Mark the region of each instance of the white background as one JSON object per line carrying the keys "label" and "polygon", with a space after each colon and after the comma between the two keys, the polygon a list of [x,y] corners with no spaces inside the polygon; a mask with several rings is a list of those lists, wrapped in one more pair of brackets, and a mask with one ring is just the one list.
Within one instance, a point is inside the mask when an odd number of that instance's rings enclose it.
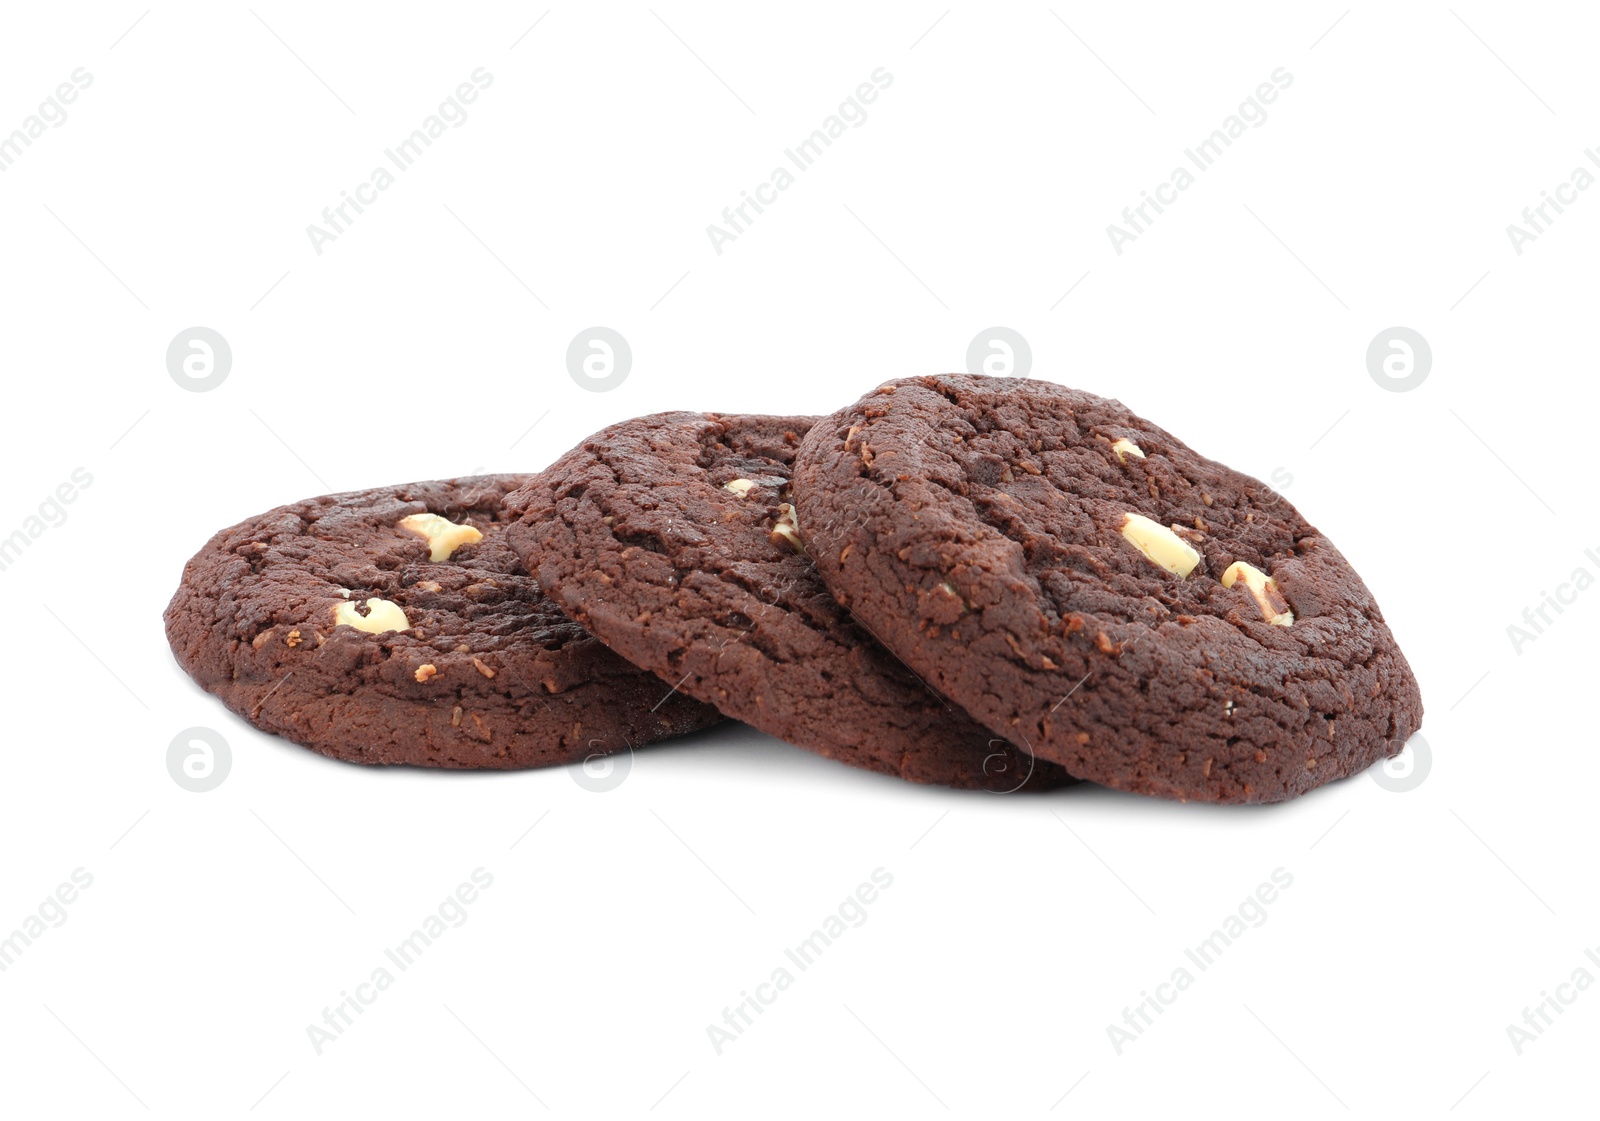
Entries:
{"label": "white background", "polygon": [[[0,977],[0,1107],[7,1115],[206,1116],[627,1115],[1069,1115],[1502,1116],[1591,1099],[1600,992],[1586,990],[1519,1056],[1506,1029],[1597,952],[1592,699],[1599,590],[1586,590],[1519,652],[1506,629],[1600,550],[1593,500],[1593,270],[1600,192],[1592,189],[1517,255],[1505,230],[1600,144],[1589,12],[1573,7],[1283,6],[876,5],[341,7],[263,4],[8,6],[0,30],[0,132],[16,128],[79,66],[93,83],[0,177],[5,417],[0,537],[18,529],[79,466],[94,480],[1,576],[9,740],[0,804],[0,935],[82,867],[94,882]],[[563,769],[491,776],[362,770],[257,733],[190,684],[168,655],[159,618],[185,560],[216,528],[302,495],[462,473],[537,469],[602,424],[663,408],[822,414],[888,378],[963,368],[972,337],[998,324],[1028,338],[1035,375],[1116,397],[1211,455],[1281,487],[1358,564],[1422,681],[1432,768],[1406,793],[1360,775],[1279,807],[1217,809],[1076,789],[1028,799],[918,788],[843,768],[734,725],[640,754],[619,788],[592,794]],[[469,113],[319,256],[305,232],[479,66],[494,76]],[[478,867],[494,882],[444,937],[318,1056],[306,1031]],[[716,1054],[706,1030],[880,866],[894,885],[739,1038]],[[894,78],[868,112],[719,256],[705,231],[880,66]],[[1293,85],[1120,256],[1105,231],[1280,66]],[[1120,1055],[1106,1032],[1279,867],[1293,886]],[[567,375],[567,343],[595,323],[623,332],[635,357],[624,385],[594,394]],[[1386,392],[1367,373],[1368,342],[1398,324],[1430,340],[1433,370],[1417,390]],[[195,394],[168,377],[167,344],[197,324],[226,336],[234,364],[220,388]],[[210,794],[180,789],[165,765],[171,738],[197,724],[226,737],[233,770]]]}

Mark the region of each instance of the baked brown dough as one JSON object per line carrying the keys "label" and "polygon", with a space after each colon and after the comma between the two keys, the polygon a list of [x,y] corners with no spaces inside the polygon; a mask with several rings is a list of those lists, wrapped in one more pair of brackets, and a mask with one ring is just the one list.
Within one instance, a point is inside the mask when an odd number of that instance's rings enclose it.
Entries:
{"label": "baked brown dough", "polygon": [[509,535],[554,601],[627,660],[656,672],[665,684],[788,742],[852,765],[918,782],[999,791],[1048,788],[1071,781],[1059,767],[1030,758],[929,688],[841,611],[798,544],[789,492],[790,465],[811,418],[668,413],[631,420],[606,428],[562,457],[510,500],[527,513]]}
{"label": "baked brown dough", "polygon": [[[275,509],[218,532],[189,562],[164,618],[177,661],[199,684],[256,726],[341,760],[447,768],[515,768],[567,763],[624,750],[718,722],[717,710],[662,687],[654,676],[629,664],[569,620],[545,595],[505,541],[505,496],[532,479],[526,475],[499,475],[420,483],[319,497]],[[401,629],[366,633],[388,622],[408,624]],[[437,543],[424,536],[425,527],[440,534]],[[355,623],[339,624],[336,611]]]}
{"label": "baked brown dough", "polygon": [[1423,716],[1419,687],[1370,591],[1335,546],[1283,499],[1258,481],[1204,457],[1115,401],[1039,381],[949,375],[892,381],[811,428],[800,449],[793,477],[801,531],[816,567],[842,603],[910,667],[991,729],[1082,778],[1144,795],[1213,802],[1267,802],[1287,799],[1399,752]]}

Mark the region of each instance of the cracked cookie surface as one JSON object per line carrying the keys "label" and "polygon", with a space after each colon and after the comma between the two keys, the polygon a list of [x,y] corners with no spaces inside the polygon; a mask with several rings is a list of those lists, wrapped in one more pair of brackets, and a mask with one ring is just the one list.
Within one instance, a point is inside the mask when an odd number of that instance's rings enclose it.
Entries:
{"label": "cracked cookie surface", "polygon": [[907,664],[993,730],[1083,779],[1150,796],[1215,802],[1281,801],[1398,753],[1421,720],[1419,686],[1368,588],[1333,544],[1263,483],[1210,460],[1114,401],[1043,382],[947,374],[890,382],[814,426],[801,445],[794,474],[799,525],[816,567],[838,598]]}
{"label": "cracked cookie surface", "polygon": [[544,594],[505,540],[507,494],[531,481],[530,475],[499,475],[426,482],[318,497],[271,510],[219,532],[189,561],[164,619],[176,660],[197,682],[254,725],[336,758],[359,762],[450,768],[505,769],[567,763],[624,750],[718,722],[716,710],[682,695],[666,700],[654,676],[625,662],[568,619]]}
{"label": "cracked cookie surface", "polygon": [[879,645],[838,606],[801,550],[788,487],[794,453],[813,418],[669,413],[630,420],[603,430],[569,452],[510,500],[527,513],[509,535],[557,604],[629,661],[656,671],[664,683],[781,739],[845,763],[913,781],[998,791],[1045,788],[1071,781],[1059,767],[1034,760],[939,696]]}

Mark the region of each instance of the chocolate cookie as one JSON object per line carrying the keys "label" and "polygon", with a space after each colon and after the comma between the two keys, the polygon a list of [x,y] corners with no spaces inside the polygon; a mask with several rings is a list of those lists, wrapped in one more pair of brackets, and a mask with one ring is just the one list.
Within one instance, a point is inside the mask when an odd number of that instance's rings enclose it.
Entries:
{"label": "chocolate cookie", "polygon": [[668,684],[772,735],[849,764],[915,781],[999,791],[1060,785],[1070,779],[1060,769],[1015,750],[927,687],[842,612],[799,547],[788,491],[791,462],[811,419],[671,413],[631,420],[605,429],[565,455],[509,500],[527,514],[508,534],[554,601],[624,658],[654,671]]}
{"label": "chocolate cookie", "polygon": [[164,619],[177,661],[199,684],[252,724],[339,759],[448,768],[513,768],[566,763],[623,750],[717,722],[717,710],[666,690],[654,676],[628,664],[578,627],[546,598],[505,540],[505,497],[532,476],[503,475],[420,483],[319,497],[269,511],[216,534],[188,564]]}
{"label": "chocolate cookie", "polygon": [[907,664],[992,729],[1078,776],[1124,790],[1182,800],[1259,803],[1287,799],[1399,752],[1422,718],[1420,690],[1369,590],[1337,549],[1280,496],[1256,480],[1205,458],[1116,402],[1043,382],[954,375],[893,381],[811,428],[797,458],[794,480],[803,538],[819,571],[844,604]]}

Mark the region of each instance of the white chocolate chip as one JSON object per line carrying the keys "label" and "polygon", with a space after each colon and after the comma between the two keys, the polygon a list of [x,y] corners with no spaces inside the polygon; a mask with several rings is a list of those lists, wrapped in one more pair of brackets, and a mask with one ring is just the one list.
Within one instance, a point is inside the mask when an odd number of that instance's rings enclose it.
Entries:
{"label": "white chocolate chip", "polygon": [[1224,587],[1232,588],[1241,578],[1259,607],[1266,622],[1273,625],[1290,626],[1295,620],[1290,606],[1282,595],[1274,579],[1246,562],[1236,561],[1222,574],[1221,581]]}
{"label": "white chocolate chip", "polygon": [[1129,438],[1120,438],[1111,445],[1111,449],[1117,456],[1120,461],[1125,462],[1126,456],[1132,455],[1138,458],[1146,458],[1145,454],[1140,447]]}
{"label": "white chocolate chip", "polygon": [[745,496],[756,484],[750,480],[746,479],[735,479],[723,485],[724,489],[741,498]]}
{"label": "white chocolate chip", "polygon": [[365,616],[358,613],[356,604],[352,602],[342,602],[334,605],[333,610],[335,625],[347,625],[365,633],[376,634],[392,631],[403,631],[411,627],[403,609],[396,603],[378,598],[370,598],[365,601],[368,612]]}
{"label": "white chocolate chip", "polygon": [[772,539],[785,541],[798,553],[804,555],[806,551],[798,532],[797,516],[793,506],[788,503],[779,504],[779,513],[771,533]]}
{"label": "white chocolate chip", "polygon": [[460,545],[477,543],[482,540],[482,532],[469,525],[458,525],[438,515],[425,513],[410,515],[400,520],[399,527],[423,538],[430,543],[430,561],[437,562],[448,560]]}
{"label": "white chocolate chip", "polygon": [[1169,528],[1142,515],[1130,512],[1124,514],[1124,523],[1121,529],[1122,535],[1150,561],[1158,567],[1185,579],[1199,563],[1200,555]]}

